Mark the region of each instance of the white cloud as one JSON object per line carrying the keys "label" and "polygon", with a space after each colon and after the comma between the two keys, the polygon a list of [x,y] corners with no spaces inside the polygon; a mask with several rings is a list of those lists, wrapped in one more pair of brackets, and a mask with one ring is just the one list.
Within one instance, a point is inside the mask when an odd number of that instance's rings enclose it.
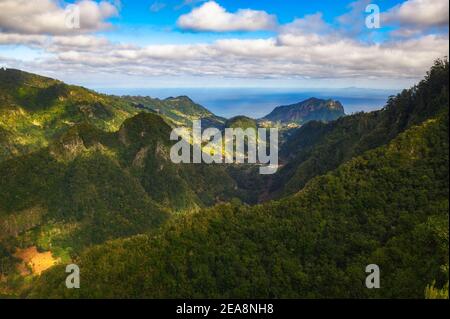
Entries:
{"label": "white cloud", "polygon": [[23,44],[21,45],[38,46],[43,46],[48,39],[46,36],[40,35],[27,35],[12,33],[0,33],[0,45],[18,45]]}
{"label": "white cloud", "polygon": [[[207,79],[213,77],[220,77],[224,79],[311,79],[316,80],[331,79],[335,83],[344,79],[363,82],[369,79],[379,84],[394,79],[420,79],[436,58],[448,55],[449,46],[448,33],[439,35],[426,35],[414,33],[414,27],[404,36],[416,35],[412,38],[398,38],[380,43],[357,40],[348,33],[340,32],[323,21],[321,13],[317,13],[295,20],[289,24],[277,28],[277,35],[269,38],[241,39],[223,39],[208,43],[139,46],[122,43],[115,43],[96,35],[78,34],[67,34],[49,35],[37,33],[30,34],[17,32],[0,33],[0,44],[22,44],[32,48],[38,48],[37,53],[41,55],[34,60],[17,61],[11,51],[6,51],[0,61],[10,67],[23,67],[41,73],[52,72],[56,75],[63,74],[78,74],[80,78],[85,78],[85,74],[108,74],[107,78],[131,75],[149,79],[170,76],[182,78],[203,77]],[[222,9],[226,17],[238,15],[228,13]],[[210,19],[202,22],[208,24]]]}
{"label": "white cloud", "polygon": [[307,15],[300,19],[296,19],[292,22],[288,24],[284,25],[280,28],[282,33],[319,33],[330,32],[331,30],[330,26],[323,20],[323,14],[319,12],[318,13]]}
{"label": "white cloud", "polygon": [[411,28],[398,28],[400,29],[396,29],[390,32],[391,37],[407,38],[411,38],[416,37],[422,34],[423,32],[423,30]]}
{"label": "white cloud", "polygon": [[164,76],[219,76],[224,78],[275,79],[340,79],[344,78],[365,79],[395,79],[420,78],[429,67],[435,58],[444,56],[448,51],[448,36],[425,36],[418,39],[389,42],[382,44],[368,44],[335,34],[321,35],[314,33],[293,33],[285,32],[274,38],[262,39],[224,39],[208,44],[154,45],[142,47],[113,43],[101,38],[90,36],[68,37],[62,36],[54,37],[42,47],[46,51],[45,64],[42,60],[38,61],[48,69],[77,71],[82,74],[86,72],[98,72],[114,74],[131,74],[151,77]]}
{"label": "white cloud", "polygon": [[448,27],[449,21],[449,4],[448,0],[408,0],[392,8],[382,15],[383,20],[387,23],[397,23],[401,25],[414,26],[419,28],[438,27]]}
{"label": "white cloud", "polygon": [[201,6],[192,10],[191,12],[180,17],[177,22],[178,26],[183,29],[198,31],[213,31],[217,32],[238,31],[248,31],[269,30],[275,28],[277,24],[275,16],[269,14],[264,11],[259,11],[248,9],[241,9],[234,13],[227,12],[224,8],[214,1],[210,1],[205,3]]}
{"label": "white cloud", "polygon": [[112,44],[105,38],[100,37],[96,36],[84,35],[78,35],[74,36],[55,36],[51,38],[50,43],[47,50],[51,51],[56,52],[75,49],[78,51],[85,51],[92,52],[96,51],[100,52],[108,50],[113,48]]}
{"label": "white cloud", "polygon": [[[64,7],[60,7],[60,1],[54,0],[0,0],[0,31],[3,33],[26,34],[48,34],[53,35],[72,34],[82,32],[91,32],[101,30],[111,26],[105,20],[118,14],[118,10],[116,6],[107,1],[96,2],[91,0],[81,0],[76,3],[80,11],[80,29],[71,29],[66,26],[66,21],[67,13]],[[119,6],[119,1],[114,2]]]}

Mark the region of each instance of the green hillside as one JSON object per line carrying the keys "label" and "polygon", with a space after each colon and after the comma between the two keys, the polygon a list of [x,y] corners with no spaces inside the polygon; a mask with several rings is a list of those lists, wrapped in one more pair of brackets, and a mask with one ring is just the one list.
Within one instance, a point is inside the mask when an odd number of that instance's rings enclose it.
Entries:
{"label": "green hillside", "polygon": [[[160,221],[165,207],[169,211],[191,210],[223,200],[231,199],[235,192],[235,183],[220,166],[206,166],[174,165],[169,158],[170,148],[172,144],[168,138],[171,129],[160,116],[148,113],[142,113],[126,121],[118,132],[110,133],[102,131],[89,124],[81,124],[72,127],[48,147],[32,154],[18,157],[0,163],[0,174],[5,177],[0,180],[0,216],[8,216],[37,207],[43,208],[44,214],[43,219],[39,224],[63,221],[79,221],[88,222],[93,229],[92,235],[99,238],[86,238],[87,243],[101,242],[108,239],[137,233],[153,225],[152,218]],[[131,227],[128,232],[121,228]],[[84,223],[80,229],[86,229]],[[102,235],[104,231],[111,235]]]}
{"label": "green hillside", "polygon": [[104,131],[111,132],[117,131],[125,120],[141,112],[159,113],[170,125],[179,126],[192,126],[192,119],[202,119],[204,125],[222,127],[225,120],[214,115],[206,109],[186,97],[170,98],[163,100],[141,97],[126,96],[120,97],[102,94],[80,87],[66,84],[60,81],[13,69],[0,69],[0,162],[4,160],[18,155],[31,153],[49,145],[53,139],[77,124],[88,123]]}
{"label": "green hillside", "polygon": [[122,99],[130,103],[139,110],[149,110],[168,118],[173,125],[180,126],[185,126],[192,127],[192,120],[198,119],[202,119],[202,124],[206,127],[214,127],[221,128],[226,120],[215,115],[208,110],[193,101],[188,96],[171,97],[164,99],[156,99],[148,97],[138,96],[122,96]]}
{"label": "green hillside", "polygon": [[[199,298],[364,298],[368,297],[409,298],[423,298],[426,286],[435,281],[439,287],[448,282],[448,109],[436,118],[410,128],[387,145],[365,153],[330,173],[314,179],[300,193],[277,202],[251,207],[227,205],[218,206],[198,213],[184,215],[169,222],[154,236],[140,236],[110,243],[90,249],[77,261],[83,272],[83,289],[69,290],[64,287],[64,267],[56,267],[44,275],[29,295],[35,297],[71,297],[94,298],[98,297]],[[383,269],[382,290],[369,290],[364,287],[365,265],[376,263]]]}
{"label": "green hillside", "polygon": [[422,82],[408,90],[404,90],[397,96],[391,98],[382,110],[368,113],[360,113],[343,117],[327,124],[313,121],[294,131],[282,146],[280,155],[286,164],[275,177],[271,180],[270,197],[277,198],[294,193],[305,186],[310,179],[323,174],[333,169],[368,150],[387,144],[400,133],[411,127],[437,115],[441,110],[447,108],[449,103],[448,61],[438,61]]}
{"label": "green hillside", "polygon": [[[225,121],[185,97],[162,100],[140,97],[119,97],[103,95],[55,80],[11,69],[0,71],[0,296],[17,297],[98,298],[102,297],[207,298],[421,298],[448,294],[448,202],[449,194],[448,153],[448,61],[438,60],[421,83],[391,98],[383,110],[342,117],[332,122],[312,121],[296,129],[285,128],[281,143],[281,169],[273,176],[258,175],[258,166],[238,165],[173,164],[170,158],[170,133],[173,125],[190,125],[193,119],[200,118],[217,127],[257,127],[256,121],[246,117],[238,117]],[[30,248],[36,254],[50,252],[57,265],[40,274],[21,266],[20,252]],[[369,290],[364,287],[365,266],[375,263],[382,269],[382,289]],[[64,287],[67,263],[77,263],[81,269],[82,290],[69,290]]]}
{"label": "green hillside", "polygon": [[[448,61],[438,61],[424,80],[417,86],[392,99],[383,111],[351,117],[346,136],[339,120],[313,131],[306,141],[311,149],[318,145],[325,150],[329,147],[344,154],[351,148],[353,156],[320,170],[292,195],[256,206],[247,206],[236,202],[176,216],[154,233],[114,241],[88,249],[75,260],[82,270],[82,290],[69,290],[64,287],[65,274],[63,265],[55,267],[42,275],[24,295],[31,297],[83,298],[87,297],[222,298],[423,298],[442,288],[448,290],[449,248],[448,244],[449,196]],[[368,290],[364,285],[366,265],[375,263],[382,269],[382,289]],[[331,137],[340,135],[350,137],[335,145]],[[361,125],[372,117],[380,117],[376,124]],[[316,156],[314,160],[325,160]]]}
{"label": "green hillside", "polygon": [[8,140],[0,137],[0,161],[16,155],[25,154],[38,150],[49,145],[53,138],[64,132],[69,128],[80,123],[89,123],[98,128],[108,132],[116,131],[125,119],[138,113],[137,109],[133,107],[127,102],[117,98],[100,94],[80,87],[67,85],[62,82],[13,69],[0,69],[0,135],[4,137],[7,133]]}
{"label": "green hillside", "polygon": [[73,125],[52,139],[48,146],[29,154],[16,156],[0,163],[0,271],[0,276],[7,278],[0,283],[0,294],[4,285],[8,291],[13,287],[21,287],[33,277],[22,277],[17,273],[15,265],[18,261],[13,255],[17,249],[35,246],[41,251],[51,251],[54,257],[64,261],[71,260],[87,247],[110,240],[150,232],[156,229],[172,214],[191,211],[236,197],[245,197],[245,193],[238,190],[234,181],[221,166],[174,165],[169,158],[171,143],[169,139],[171,128],[162,117],[151,113],[140,113],[124,122],[117,132],[106,132],[88,122]]}
{"label": "green hillside", "polygon": [[257,195],[247,195],[248,191],[240,189],[224,167],[203,165],[174,165],[169,158],[171,125],[178,123],[178,114],[182,115],[182,124],[191,125],[190,120],[197,118],[211,119],[217,124],[222,120],[186,97],[167,99],[159,102],[158,107],[167,113],[139,107],[134,100],[158,101],[150,98],[117,97],[104,95],[79,87],[66,85],[60,81],[12,69],[1,69],[0,74],[0,274],[0,294],[10,294],[11,287],[21,287],[32,278],[20,276],[16,269],[19,260],[13,256],[17,249],[35,246],[42,251],[51,251],[55,258],[66,261],[76,257],[86,247],[112,239],[125,237],[154,230],[172,214],[194,210],[238,197],[245,201],[251,200]]}

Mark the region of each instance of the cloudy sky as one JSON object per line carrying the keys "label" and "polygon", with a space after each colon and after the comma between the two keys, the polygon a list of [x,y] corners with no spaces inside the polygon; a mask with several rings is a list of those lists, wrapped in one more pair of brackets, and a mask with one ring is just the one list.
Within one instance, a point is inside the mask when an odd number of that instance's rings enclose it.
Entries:
{"label": "cloudy sky", "polygon": [[[22,69],[90,87],[132,88],[159,87],[257,87],[324,88],[356,87],[379,88],[400,88],[411,85],[421,78],[436,58],[448,55],[449,0],[323,0],[319,1],[293,0],[221,0],[213,1],[191,0],[125,0],[95,1],[91,0],[71,1],[45,0],[0,0],[0,66]],[[380,9],[379,27],[373,18],[370,3],[375,5]]]}

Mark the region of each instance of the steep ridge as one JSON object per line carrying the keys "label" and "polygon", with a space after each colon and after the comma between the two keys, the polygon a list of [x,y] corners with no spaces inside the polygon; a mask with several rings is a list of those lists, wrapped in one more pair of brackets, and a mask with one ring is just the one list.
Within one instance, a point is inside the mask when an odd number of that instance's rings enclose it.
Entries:
{"label": "steep ridge", "polygon": [[166,117],[170,120],[171,124],[175,126],[185,126],[192,127],[192,120],[198,119],[202,119],[202,125],[205,127],[214,127],[221,128],[225,122],[225,118],[218,117],[202,106],[196,103],[186,96],[172,97],[164,99],[158,99],[140,96],[122,96],[122,99],[131,103],[135,107],[142,110],[149,110]]}
{"label": "steep ridge", "polygon": [[[49,147],[28,155],[17,157],[0,163],[0,171],[3,178],[0,182],[0,216],[6,216],[37,206],[45,208],[48,219],[78,221],[93,218],[91,225],[95,230],[92,234],[99,237],[99,240],[87,239],[87,242],[99,242],[131,233],[117,229],[131,224],[137,227],[133,232],[141,231],[152,225],[155,218],[160,221],[162,216],[167,214],[162,207],[175,211],[190,210],[230,199],[237,194],[234,182],[222,166],[205,166],[175,165],[169,160],[170,148],[173,143],[169,139],[171,129],[160,116],[148,113],[142,113],[126,121],[118,132],[112,133],[105,132],[87,123],[73,126]],[[101,236],[102,231],[108,232],[112,236]],[[128,221],[115,220],[120,216]],[[105,218],[101,222],[97,218]]]}
{"label": "steep ridge", "polygon": [[344,117],[330,123],[310,122],[290,134],[288,140],[283,145],[280,154],[286,164],[271,181],[271,197],[276,198],[294,193],[303,187],[311,178],[325,173],[336,168],[341,164],[366,151],[386,144],[399,134],[408,128],[436,115],[443,109],[447,108],[449,103],[448,61],[438,61],[431,69],[424,80],[409,90],[405,90],[395,97],[391,97],[387,104],[382,110],[368,113],[360,113]]}
{"label": "steep ridge", "polygon": [[40,251],[51,251],[56,259],[64,262],[74,258],[87,247],[110,240],[154,231],[164,223],[172,214],[198,210],[203,207],[246,195],[239,191],[234,181],[222,166],[194,165],[174,165],[169,158],[171,143],[168,137],[171,129],[159,115],[148,113],[142,113],[124,122],[119,132],[105,132],[88,123],[73,126],[47,147],[27,155],[18,156],[0,163],[0,241],[0,273],[3,279],[0,287],[22,287],[31,279],[16,275],[16,249],[37,246]]}
{"label": "steep ridge", "polygon": [[225,119],[216,116],[206,109],[185,96],[161,100],[148,97],[139,97],[127,96],[121,97],[102,94],[80,87],[66,84],[60,81],[13,69],[0,69],[0,161],[22,154],[28,154],[47,146],[56,138],[77,124],[88,123],[102,130],[109,132],[117,131],[125,120],[142,112],[150,112],[160,114],[171,126],[191,126],[194,119],[202,119],[203,125],[222,128]]}
{"label": "steep ridge", "polygon": [[120,99],[115,97],[100,94],[84,88],[65,84],[57,80],[52,79],[13,69],[0,69],[0,132],[5,129],[9,134],[8,142],[0,139],[0,150],[10,149],[15,152],[0,152],[0,161],[11,158],[11,155],[29,154],[49,145],[54,138],[62,134],[74,125],[82,123],[89,123],[98,128],[107,131],[116,131],[125,119],[138,113],[137,109]]}

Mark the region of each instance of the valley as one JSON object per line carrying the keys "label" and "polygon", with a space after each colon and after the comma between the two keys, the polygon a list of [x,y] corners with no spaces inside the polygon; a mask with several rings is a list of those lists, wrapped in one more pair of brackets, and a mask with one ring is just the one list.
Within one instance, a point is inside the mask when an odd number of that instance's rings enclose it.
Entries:
{"label": "valley", "polygon": [[[228,119],[215,115],[186,96],[161,99],[138,96],[113,96],[14,69],[0,69],[0,296],[11,298],[259,298],[425,298],[425,292],[448,291],[448,60],[437,60],[421,82],[393,97],[378,111],[346,115],[342,104],[336,100],[311,98],[295,104],[277,107],[261,119],[239,116]],[[212,127],[222,133],[227,128],[257,129],[279,127],[279,169],[273,176],[260,175],[258,165],[190,164],[171,161],[170,152],[176,142],[169,139],[173,128],[191,126],[199,119],[203,128]],[[377,263],[383,270],[383,290],[364,289],[365,265]],[[82,274],[81,289],[69,290],[64,287],[65,264],[79,264]]]}

